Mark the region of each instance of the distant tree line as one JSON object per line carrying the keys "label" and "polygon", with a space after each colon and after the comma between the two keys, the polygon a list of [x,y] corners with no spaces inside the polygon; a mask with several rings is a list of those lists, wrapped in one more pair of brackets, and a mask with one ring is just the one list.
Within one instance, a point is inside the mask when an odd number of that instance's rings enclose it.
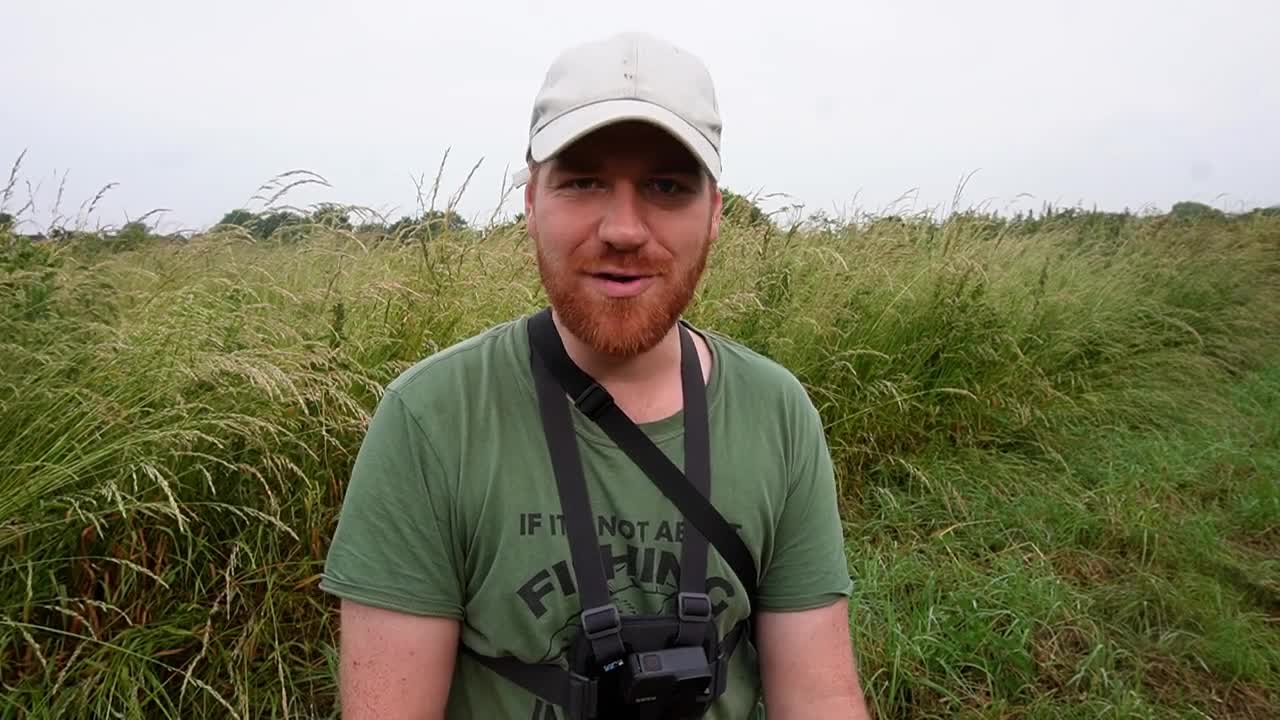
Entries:
{"label": "distant tree line", "polygon": [[443,210],[429,210],[416,217],[405,215],[392,223],[374,219],[352,220],[352,215],[359,214],[344,206],[333,204],[320,204],[307,214],[289,210],[277,210],[261,213],[255,213],[245,209],[235,209],[225,214],[214,228],[238,227],[248,231],[255,239],[264,240],[275,238],[287,240],[301,231],[319,226],[339,231],[363,234],[384,235],[391,238],[408,239],[419,239],[438,236],[445,232],[458,232],[471,229],[465,218],[455,212]]}
{"label": "distant tree line", "polygon": [[[240,207],[226,213],[209,231],[241,230],[258,241],[290,242],[304,238],[317,227],[379,239],[421,242],[444,235],[479,231],[453,210],[429,210],[417,215],[403,215],[395,221],[369,217],[366,213],[347,206],[325,203],[306,211],[283,209],[255,212]],[[1143,220],[1184,221],[1247,221],[1255,217],[1280,216],[1280,206],[1257,208],[1242,213],[1228,213],[1203,203],[1186,201],[1173,204],[1168,213],[1157,215],[1139,215],[1130,211],[1112,212],[1045,204],[1038,210],[1021,210],[1011,216],[969,210],[952,214],[947,221],[960,222],[980,221],[992,226],[1034,232],[1056,224],[1086,225],[1103,236],[1114,234]],[[74,241],[91,248],[126,250],[154,240],[186,241],[185,234],[159,234],[144,221],[131,221],[116,229],[88,231],[54,227],[43,233],[23,234],[16,231],[17,221],[10,213],[0,212],[0,243],[56,241]],[[820,210],[790,224],[789,230],[804,229],[821,232],[839,232],[854,226],[938,225],[940,221],[927,214],[894,214],[874,216],[859,220],[838,219]],[[723,187],[723,217],[728,222],[777,229],[778,223],[753,199]],[[498,229],[513,227],[525,222],[522,212],[499,223]]]}

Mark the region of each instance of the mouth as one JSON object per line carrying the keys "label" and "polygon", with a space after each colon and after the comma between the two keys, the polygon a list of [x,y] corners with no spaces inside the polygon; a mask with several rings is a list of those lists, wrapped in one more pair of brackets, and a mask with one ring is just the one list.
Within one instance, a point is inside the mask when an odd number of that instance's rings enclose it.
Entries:
{"label": "mouth", "polygon": [[630,297],[638,294],[648,287],[653,281],[656,276],[636,273],[595,272],[588,275],[593,280],[593,284],[605,294],[611,297]]}
{"label": "mouth", "polygon": [[649,276],[637,273],[621,273],[600,272],[591,274],[594,277],[606,280],[625,283],[643,279]]}

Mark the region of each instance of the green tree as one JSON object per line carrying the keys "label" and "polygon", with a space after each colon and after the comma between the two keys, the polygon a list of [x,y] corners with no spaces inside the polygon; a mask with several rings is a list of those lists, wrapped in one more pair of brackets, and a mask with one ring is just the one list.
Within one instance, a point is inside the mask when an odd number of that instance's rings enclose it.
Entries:
{"label": "green tree", "polygon": [[403,216],[397,221],[388,227],[386,232],[388,236],[404,239],[421,239],[431,237],[436,237],[446,232],[458,232],[470,228],[465,219],[455,213],[437,210],[432,210],[419,217]]}
{"label": "green tree", "polygon": [[1225,217],[1223,212],[1206,204],[1197,202],[1185,201],[1176,203],[1172,207],[1170,213],[1171,216],[1178,219],[1205,219],[1210,218],[1217,219],[1221,219]]}
{"label": "green tree", "polygon": [[747,198],[727,188],[721,188],[723,203],[722,216],[727,220],[743,222],[750,225],[769,224],[769,217],[759,206]]}
{"label": "green tree", "polygon": [[218,224],[219,225],[237,226],[249,228],[259,218],[256,214],[244,209],[235,209],[225,214]]}
{"label": "green tree", "polygon": [[349,210],[343,206],[329,203],[325,203],[318,206],[311,216],[311,222],[326,227],[342,230],[351,230],[353,226],[349,217]]}
{"label": "green tree", "polygon": [[468,229],[469,225],[463,217],[451,211],[432,210],[424,214],[423,220],[432,230],[434,235],[446,230],[453,231],[459,231]]}
{"label": "green tree", "polygon": [[243,227],[259,240],[266,240],[273,237],[280,231],[305,223],[309,218],[294,212],[279,210],[265,214],[254,213],[244,209],[237,209],[226,213],[218,225]]}
{"label": "green tree", "polygon": [[143,222],[134,221],[125,224],[113,237],[114,247],[121,249],[129,249],[139,247],[151,236],[150,228]]}

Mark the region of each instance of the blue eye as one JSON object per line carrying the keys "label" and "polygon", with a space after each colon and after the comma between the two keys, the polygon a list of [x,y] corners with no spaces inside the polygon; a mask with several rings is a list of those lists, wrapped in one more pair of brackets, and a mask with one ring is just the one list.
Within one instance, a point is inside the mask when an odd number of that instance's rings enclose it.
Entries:
{"label": "blue eye", "polygon": [[561,187],[582,190],[590,189],[599,185],[598,179],[590,177],[580,177],[567,180],[561,184]]}
{"label": "blue eye", "polygon": [[677,181],[666,178],[660,178],[652,181],[652,183],[659,193],[666,195],[675,194],[685,190],[684,186]]}

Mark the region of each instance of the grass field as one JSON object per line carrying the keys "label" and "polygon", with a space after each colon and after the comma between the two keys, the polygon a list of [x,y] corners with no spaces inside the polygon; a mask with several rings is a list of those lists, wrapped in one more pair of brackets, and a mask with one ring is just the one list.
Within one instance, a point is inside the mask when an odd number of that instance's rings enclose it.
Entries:
{"label": "grass field", "polygon": [[[879,718],[1280,718],[1280,217],[1056,215],[1018,224],[964,212],[940,224],[912,216],[794,230],[732,220],[725,229],[690,317],[778,359],[806,383],[825,420],[837,467],[855,595],[851,618],[867,696]],[[93,236],[31,245],[0,229],[0,718],[322,718],[335,716],[334,603],[315,588],[349,468],[381,385],[423,355],[543,303],[530,250],[519,224],[403,242],[303,225],[287,241],[254,239],[238,228],[217,229],[183,242],[145,240],[122,247]]]}

